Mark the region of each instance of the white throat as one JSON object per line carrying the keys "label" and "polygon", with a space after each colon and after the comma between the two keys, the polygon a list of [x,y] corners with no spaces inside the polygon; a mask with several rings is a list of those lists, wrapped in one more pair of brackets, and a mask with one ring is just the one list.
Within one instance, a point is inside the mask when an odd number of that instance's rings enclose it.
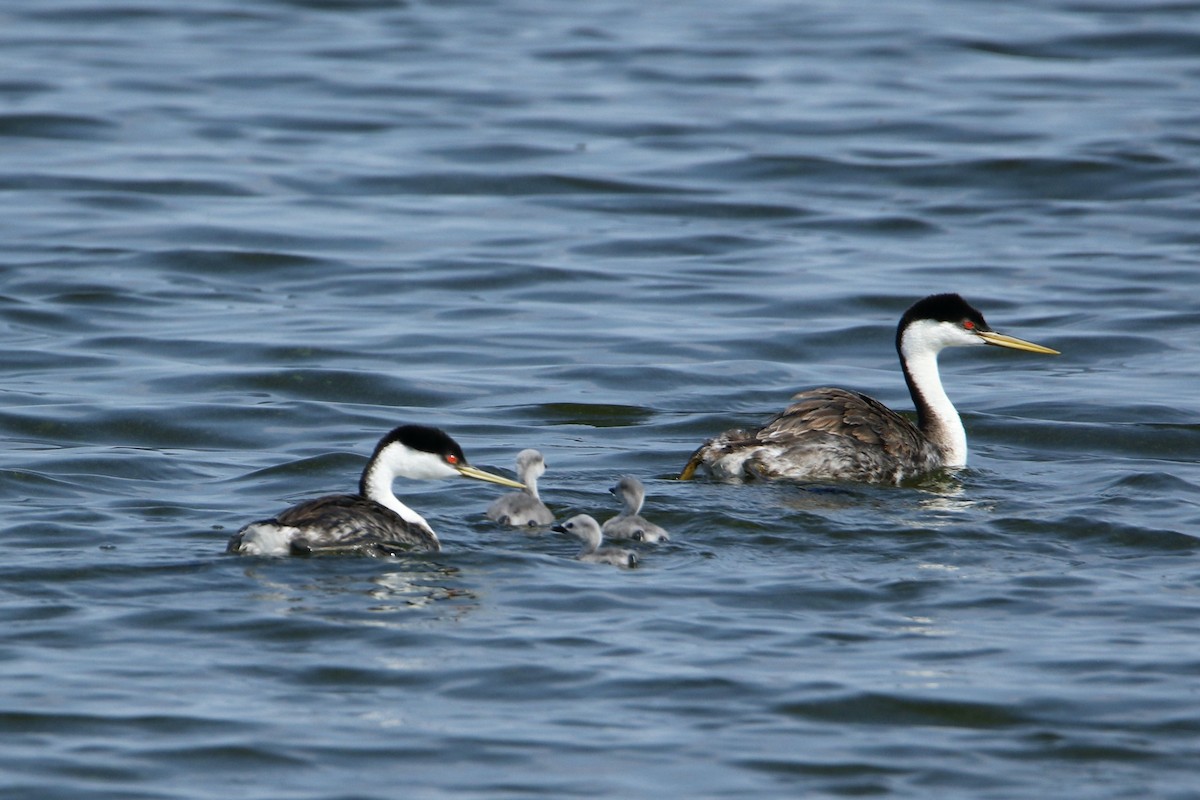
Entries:
{"label": "white throat", "polygon": [[392,491],[392,483],[399,474],[411,475],[415,477],[442,477],[442,474],[414,474],[421,471],[413,468],[413,460],[409,451],[388,449],[384,451],[376,462],[370,466],[364,480],[364,487],[367,498],[393,511],[406,521],[422,527],[436,538],[436,535],[427,521],[418,513],[401,502]]}
{"label": "white throat", "polygon": [[940,377],[937,358],[939,351],[945,346],[963,343],[956,339],[948,341],[939,335],[938,326],[914,325],[903,337],[901,353],[918,409],[922,430],[942,454],[944,466],[951,467],[966,466],[968,451],[966,435],[960,416],[944,389]]}

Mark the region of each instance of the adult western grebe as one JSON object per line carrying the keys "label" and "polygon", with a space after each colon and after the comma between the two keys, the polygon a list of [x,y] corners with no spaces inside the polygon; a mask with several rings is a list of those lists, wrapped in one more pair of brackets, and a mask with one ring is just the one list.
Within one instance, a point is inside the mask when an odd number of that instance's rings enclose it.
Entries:
{"label": "adult western grebe", "polygon": [[611,539],[630,539],[651,543],[655,543],[669,540],[668,531],[640,516],[640,511],[643,504],[645,492],[643,484],[636,477],[626,476],[610,489],[611,493],[623,502],[623,508],[620,514],[605,521],[602,527],[602,534]]}
{"label": "adult western grebe", "polygon": [[518,478],[525,486],[524,491],[506,494],[492,502],[486,512],[487,517],[502,524],[514,527],[545,526],[554,522],[554,515],[540,499],[537,487],[537,480],[546,470],[543,454],[534,449],[526,449],[518,453],[516,460],[516,470]]}
{"label": "adult western grebe", "polygon": [[520,488],[523,484],[470,466],[460,446],[442,430],[427,426],[405,425],[394,429],[380,440],[361,475],[358,494],[330,495],[300,503],[272,518],[248,524],[230,539],[226,552],[251,555],[300,555],[351,552],[382,555],[405,551],[440,551],[439,539],[424,518],[398,500],[390,488],[395,478],[430,479],[460,476]]}
{"label": "adult western grebe", "polygon": [[635,567],[638,562],[637,554],[630,550],[608,547],[600,547],[603,538],[600,524],[589,515],[581,514],[572,517],[552,528],[556,531],[573,535],[583,541],[583,546],[576,557],[579,561],[610,564],[625,567]]}
{"label": "adult western grebe", "polygon": [[943,347],[987,344],[1044,354],[1058,354],[1058,351],[993,331],[980,313],[957,294],[942,294],[925,297],[907,310],[899,322],[895,344],[918,418],[915,424],[866,395],[838,388],[819,388],[794,395],[790,406],[758,430],[730,430],[704,443],[694,452],[680,475],[680,480],[692,479],[697,468],[704,465],[715,478],[732,481],[750,478],[898,483],[944,467],[963,467],[967,460],[967,443],[962,421],[944,390],[939,376],[937,358]]}

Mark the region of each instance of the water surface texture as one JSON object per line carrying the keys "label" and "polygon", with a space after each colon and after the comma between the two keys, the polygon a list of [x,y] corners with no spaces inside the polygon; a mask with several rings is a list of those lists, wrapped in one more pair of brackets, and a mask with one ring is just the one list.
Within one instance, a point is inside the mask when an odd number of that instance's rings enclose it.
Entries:
{"label": "water surface texture", "polygon": [[[1189,1],[631,3],[206,0],[188,3],[14,0],[0,9],[0,416],[3,561],[0,565],[0,795],[9,800],[149,800],[617,797],[1200,797],[1200,431],[1195,373],[1200,362],[1200,4]],[[765,420],[801,388],[835,383],[911,409],[893,349],[894,324],[911,301],[934,291],[961,291],[997,329],[1060,349],[1059,358],[985,348],[944,354],[943,376],[969,430],[969,469],[904,489],[673,481],[694,446],[720,429]],[[351,488],[376,438],[401,421],[444,426],[480,467],[509,472],[520,448],[541,448],[549,467],[541,492],[556,513],[616,514],[608,488],[625,473],[646,483],[646,515],[673,533],[632,571],[578,563],[567,538],[499,529],[482,514],[501,489],[468,481],[396,485],[442,534],[444,552],[407,558],[253,559],[222,554],[230,533],[299,499]]]}

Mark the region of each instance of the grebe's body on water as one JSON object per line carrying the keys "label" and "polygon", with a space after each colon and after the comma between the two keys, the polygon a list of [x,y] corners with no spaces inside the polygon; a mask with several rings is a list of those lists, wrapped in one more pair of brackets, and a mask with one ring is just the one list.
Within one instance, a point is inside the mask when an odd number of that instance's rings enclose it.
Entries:
{"label": "grebe's body on water", "polygon": [[938,294],[920,300],[906,311],[897,327],[896,344],[906,382],[917,411],[916,424],[866,395],[839,388],[820,388],[796,394],[791,405],[758,430],[730,430],[704,443],[693,453],[679,479],[690,480],[701,466],[717,479],[729,481],[757,478],[814,481],[831,480],[897,484],[942,468],[966,466],[967,442],[964,427],[940,380],[937,358],[942,349],[953,346],[991,345],[1044,354],[1058,354],[1058,351],[993,331],[980,313],[957,294]]}
{"label": "grebe's body on water", "polygon": [[650,522],[639,514],[645,497],[644,487],[640,480],[631,476],[626,476],[610,489],[611,493],[623,502],[623,508],[621,513],[605,521],[602,527],[602,534],[609,539],[629,539],[651,543],[656,543],[669,540],[669,533],[660,526]]}
{"label": "grebe's body on water", "polygon": [[638,563],[638,556],[634,551],[612,547],[601,547],[603,536],[600,524],[589,515],[581,514],[572,517],[553,527],[554,531],[575,536],[581,541],[583,546],[575,558],[583,562],[609,564],[629,568],[635,567]]}
{"label": "grebe's body on water", "polygon": [[492,502],[485,514],[488,518],[505,525],[518,528],[544,526],[554,523],[554,514],[541,500],[538,492],[537,481],[545,472],[545,462],[542,454],[537,449],[526,449],[518,453],[516,460],[516,470],[518,479],[525,485],[524,491],[506,494]]}
{"label": "grebe's body on water", "polygon": [[384,555],[408,551],[440,551],[439,539],[425,519],[400,501],[390,488],[395,478],[434,479],[460,476],[523,489],[521,483],[469,466],[460,446],[441,429],[407,424],[394,429],[381,439],[361,475],[358,494],[329,495],[298,504],[269,519],[248,524],[230,539],[226,552],[249,555],[307,555],[337,553],[358,553]]}

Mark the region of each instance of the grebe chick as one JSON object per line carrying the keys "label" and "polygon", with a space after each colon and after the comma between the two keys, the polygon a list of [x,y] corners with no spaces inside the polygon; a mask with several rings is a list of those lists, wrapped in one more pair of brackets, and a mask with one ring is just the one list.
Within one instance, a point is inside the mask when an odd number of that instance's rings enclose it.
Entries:
{"label": "grebe chick", "polygon": [[518,478],[525,486],[524,491],[506,494],[492,502],[486,512],[488,518],[505,525],[516,527],[527,527],[545,526],[554,522],[554,515],[540,499],[537,486],[538,478],[544,474],[546,468],[542,454],[535,449],[526,449],[518,453],[516,460],[516,470]]}
{"label": "grebe chick", "polygon": [[605,521],[602,527],[602,532],[608,539],[629,539],[651,543],[655,543],[669,540],[669,532],[639,515],[644,500],[645,492],[643,484],[636,477],[626,476],[608,490],[623,502],[623,509],[618,515]]}
{"label": "grebe chick", "polygon": [[271,518],[248,524],[230,539],[226,552],[237,554],[283,556],[357,552],[372,555],[386,555],[406,551],[440,551],[440,540],[423,517],[396,498],[391,487],[395,478],[432,479],[460,476],[520,488],[523,484],[470,466],[460,446],[442,430],[428,426],[406,425],[394,429],[380,440],[361,474],[358,494],[329,495],[300,503]]}
{"label": "grebe chick", "polygon": [[638,564],[638,556],[634,551],[609,547],[600,547],[603,537],[600,524],[589,515],[581,514],[572,517],[553,527],[554,531],[574,535],[584,543],[576,558],[581,561],[608,564],[631,568]]}
{"label": "grebe chick", "polygon": [[834,480],[896,484],[942,468],[959,468],[967,464],[967,441],[963,423],[941,384],[937,359],[941,349],[952,346],[992,345],[1042,354],[1059,354],[1056,350],[992,331],[980,313],[957,294],[942,294],[925,297],[908,309],[900,320],[896,335],[896,348],[917,415],[916,424],[868,396],[839,388],[819,388],[794,395],[790,406],[758,430],[729,430],[706,442],[691,455],[679,478],[689,480],[701,466],[718,480],[733,481],[755,478],[819,481]]}

